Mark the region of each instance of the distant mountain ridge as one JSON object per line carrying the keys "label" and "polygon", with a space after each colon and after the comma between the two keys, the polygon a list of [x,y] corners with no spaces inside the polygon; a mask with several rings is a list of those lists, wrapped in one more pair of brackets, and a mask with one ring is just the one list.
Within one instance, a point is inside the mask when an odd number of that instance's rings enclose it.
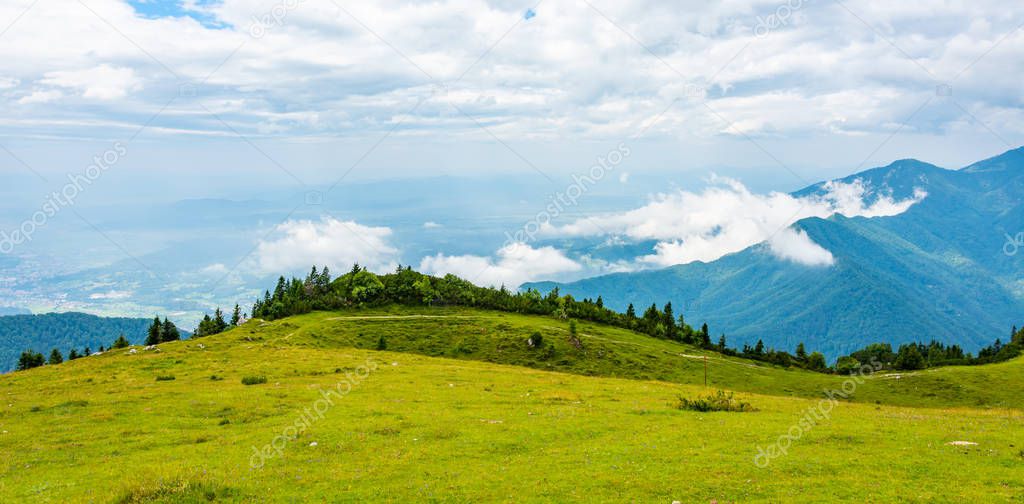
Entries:
{"label": "distant mountain ridge", "polygon": [[[834,267],[810,267],[783,261],[768,253],[763,243],[708,263],[691,263],[658,270],[608,275],[562,284],[543,282],[523,285],[546,292],[555,286],[578,297],[602,296],[606,305],[623,310],[630,302],[640,308],[671,300],[693,322],[709,321],[714,331],[724,331],[733,346],[763,340],[767,346],[792,350],[800,341],[832,358],[878,340],[893,343],[934,340],[959,344],[971,352],[999,337],[1024,320],[1024,251],[1011,255],[1003,252],[1008,238],[1024,231],[1024,147],[953,171],[912,159],[902,160],[840,179],[847,184],[859,180],[879,194],[890,194],[896,199],[906,199],[923,189],[928,195],[899,216],[873,218],[836,216],[801,220],[795,225],[836,258]],[[798,197],[826,192],[824,181],[794,193]]]}

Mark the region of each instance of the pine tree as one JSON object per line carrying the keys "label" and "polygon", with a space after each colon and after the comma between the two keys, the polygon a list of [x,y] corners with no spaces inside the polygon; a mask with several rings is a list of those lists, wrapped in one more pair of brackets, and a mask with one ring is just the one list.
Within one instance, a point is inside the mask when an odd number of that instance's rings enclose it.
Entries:
{"label": "pine tree", "polygon": [[175,341],[180,340],[180,333],[176,326],[165,317],[163,322],[161,326],[161,342]]}
{"label": "pine tree", "polygon": [[724,351],[727,347],[726,342],[726,338],[724,334],[723,333],[720,337],[718,344],[718,350],[720,351]]}
{"label": "pine tree", "polygon": [[20,355],[19,361],[17,366],[17,370],[22,371],[45,365],[45,359],[43,355],[28,349]]}
{"label": "pine tree", "polygon": [[92,355],[92,353],[91,349],[87,346],[86,346],[83,352],[83,357],[87,357]]}
{"label": "pine tree", "polygon": [[162,323],[157,315],[149,328],[145,342],[146,346],[158,345],[162,340]]}
{"label": "pine tree", "polygon": [[215,310],[214,321],[216,331],[215,334],[219,334],[228,328],[227,324],[224,319],[223,314],[219,307]]}
{"label": "pine tree", "polygon": [[709,328],[707,323],[703,323],[701,329],[701,343],[703,347],[708,348],[711,346],[711,342],[709,332]]}
{"label": "pine tree", "polygon": [[806,361],[807,356],[804,343],[800,342],[797,346],[795,350],[796,358],[801,361]]}
{"label": "pine tree", "polygon": [[116,349],[126,348],[130,346],[130,342],[126,338],[124,334],[120,334],[118,338],[114,343],[111,348]]}
{"label": "pine tree", "polygon": [[662,322],[665,327],[665,335],[667,339],[674,340],[680,339],[678,330],[672,308],[671,302],[668,302],[664,307],[662,317]]}
{"label": "pine tree", "polygon": [[68,356],[68,360],[74,360],[79,358],[80,356],[77,351],[76,349],[72,348],[69,352]]}
{"label": "pine tree", "polygon": [[753,350],[753,354],[760,356],[764,354],[764,345],[763,340],[759,339],[756,344]]}
{"label": "pine tree", "polygon": [[61,353],[58,349],[54,348],[51,352],[48,362],[48,364],[53,365],[61,364],[64,360],[64,359]]}
{"label": "pine tree", "polygon": [[628,320],[632,321],[636,319],[636,314],[634,306],[631,302],[627,308],[625,315]]}
{"label": "pine tree", "polygon": [[240,324],[241,318],[240,306],[236,303],[231,317],[230,326],[236,327]]}

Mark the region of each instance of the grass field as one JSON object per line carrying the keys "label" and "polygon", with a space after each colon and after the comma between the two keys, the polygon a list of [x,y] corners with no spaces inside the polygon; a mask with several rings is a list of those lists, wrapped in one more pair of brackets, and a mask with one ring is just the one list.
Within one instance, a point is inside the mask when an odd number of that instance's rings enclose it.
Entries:
{"label": "grass field", "polygon": [[[696,350],[611,328],[582,324],[584,355],[565,345],[563,321],[470,310],[386,310],[314,314],[268,323],[255,321],[231,332],[203,339],[161,345],[161,352],[124,350],[0,377],[0,502],[567,502],[835,502],[1024,502],[1024,414],[1019,410],[1022,361],[976,368],[952,368],[895,378],[872,377],[857,386],[853,401],[825,402],[821,390],[843,386],[839,377],[745,365],[747,361],[711,361],[712,388],[703,388],[703,363]],[[719,387],[735,390],[758,411],[702,413],[677,409],[678,396],[695,397]],[[541,330],[554,353],[545,357],[523,343],[532,330]],[[793,430],[786,455],[757,456]],[[808,411],[829,403],[829,413],[807,425]],[[266,377],[266,384],[242,385],[243,378]],[[388,351],[372,351],[383,334]],[[954,446],[956,440],[978,444]]]}

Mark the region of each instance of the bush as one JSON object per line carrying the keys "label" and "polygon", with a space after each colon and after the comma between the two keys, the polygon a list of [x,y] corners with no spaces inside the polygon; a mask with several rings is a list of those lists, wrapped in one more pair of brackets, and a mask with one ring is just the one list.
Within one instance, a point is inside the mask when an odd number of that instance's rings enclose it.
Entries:
{"label": "bush", "polygon": [[700,396],[695,399],[691,399],[680,396],[677,408],[681,410],[688,410],[702,412],[722,411],[733,412],[746,412],[757,411],[748,403],[736,401],[732,392],[727,393],[719,389],[715,394],[711,394],[704,396]]}
{"label": "bush", "polygon": [[160,375],[156,377],[156,381],[172,381],[176,379],[175,376],[171,375]]}
{"label": "bush", "polygon": [[241,381],[243,385],[252,385],[263,384],[267,383],[267,378],[264,376],[246,376],[248,377],[243,377]]}
{"label": "bush", "polygon": [[543,337],[539,331],[533,333],[527,340],[528,345],[533,348],[539,348],[543,347]]}

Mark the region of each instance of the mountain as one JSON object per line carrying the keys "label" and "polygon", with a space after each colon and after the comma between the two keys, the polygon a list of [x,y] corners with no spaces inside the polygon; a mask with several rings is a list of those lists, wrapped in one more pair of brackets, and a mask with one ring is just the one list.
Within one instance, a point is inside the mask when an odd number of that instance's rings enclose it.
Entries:
{"label": "mountain", "polygon": [[8,372],[16,367],[18,358],[22,351],[30,349],[48,355],[53,348],[59,349],[65,357],[72,347],[81,352],[86,346],[95,351],[101,346],[109,346],[120,334],[124,334],[131,343],[140,343],[145,340],[147,329],[152,320],[137,318],[109,318],[80,313],[52,313],[36,315],[20,315],[0,316],[0,372]]}
{"label": "mountain", "polygon": [[[841,179],[848,184],[858,181],[873,189],[874,198],[891,193],[895,199],[907,199],[924,190],[928,196],[899,215],[875,218],[834,216],[801,220],[794,225],[835,256],[834,266],[807,266],[777,259],[763,243],[708,263],[696,262],[657,270],[607,275],[564,284],[544,282],[523,285],[546,292],[555,287],[578,298],[602,296],[605,304],[619,311],[631,303],[639,308],[671,301],[692,322],[708,321],[715,333],[726,332],[730,345],[752,344],[761,338],[770,347],[791,350],[800,342],[833,358],[874,342],[901,343],[933,339],[974,351],[1001,336],[1024,319],[1024,253],[1017,254],[1007,240],[1024,231],[1024,147],[958,170],[949,170],[916,160],[902,160]],[[826,183],[818,183],[793,194],[803,196],[826,193]]]}

